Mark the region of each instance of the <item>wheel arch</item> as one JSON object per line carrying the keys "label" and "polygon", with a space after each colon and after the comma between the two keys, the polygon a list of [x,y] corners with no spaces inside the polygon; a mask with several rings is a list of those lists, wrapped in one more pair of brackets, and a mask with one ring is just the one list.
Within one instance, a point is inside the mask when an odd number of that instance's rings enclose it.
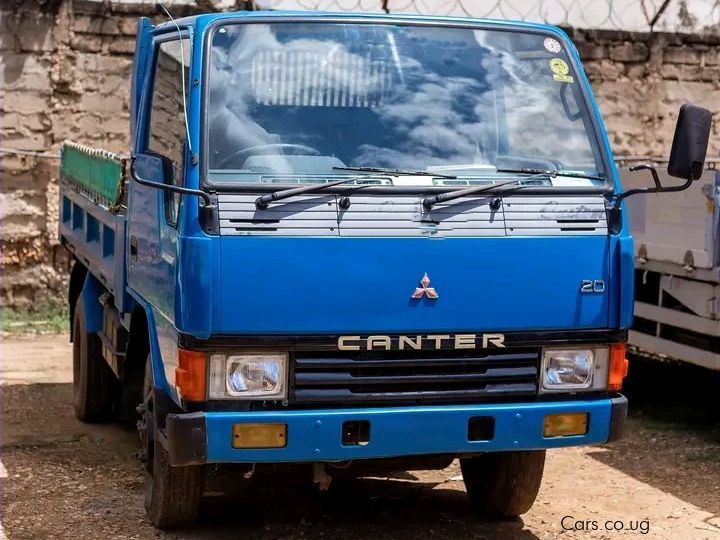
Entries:
{"label": "wheel arch", "polygon": [[150,350],[150,335],[147,316],[144,308],[136,303],[130,315],[130,319],[128,343],[126,354],[127,370],[133,372],[141,371],[144,375],[146,358]]}
{"label": "wheel arch", "polygon": [[153,311],[150,306],[138,301],[131,314],[130,327],[130,338],[128,346],[128,358],[132,348],[133,356],[133,366],[143,365],[142,369],[138,369],[135,373],[141,373],[144,379],[145,364],[149,353],[152,372],[152,384],[156,394],[156,399],[160,414],[158,419],[160,426],[164,428],[164,421],[166,413],[180,410],[171,397],[172,393],[171,384],[166,377],[159,344]]}
{"label": "wheel arch", "polygon": [[165,375],[155,328],[152,309],[138,302],[134,307],[130,314],[128,345],[125,358],[126,388],[140,398],[142,394],[149,355],[152,380],[152,385],[155,390],[155,405],[159,427],[164,428],[166,415],[170,412],[177,412],[178,408],[172,401],[168,394],[168,383]]}

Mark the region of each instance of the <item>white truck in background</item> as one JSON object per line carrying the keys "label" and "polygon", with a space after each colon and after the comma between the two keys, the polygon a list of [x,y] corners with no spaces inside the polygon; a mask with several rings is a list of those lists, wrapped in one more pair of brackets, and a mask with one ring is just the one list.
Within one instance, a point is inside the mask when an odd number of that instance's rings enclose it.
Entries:
{"label": "white truck in background", "polygon": [[[688,189],[669,199],[656,194],[628,198],[627,204],[631,230],[635,240],[635,315],[633,327],[629,334],[629,343],[639,355],[660,359],[679,360],[720,372],[720,175],[716,168],[717,163],[709,159],[703,176]],[[648,185],[645,174],[630,172],[630,167],[648,159],[628,158],[617,162],[625,190]],[[665,183],[669,177],[663,167],[658,167],[661,182]],[[663,164],[662,160],[654,159],[654,164]]]}

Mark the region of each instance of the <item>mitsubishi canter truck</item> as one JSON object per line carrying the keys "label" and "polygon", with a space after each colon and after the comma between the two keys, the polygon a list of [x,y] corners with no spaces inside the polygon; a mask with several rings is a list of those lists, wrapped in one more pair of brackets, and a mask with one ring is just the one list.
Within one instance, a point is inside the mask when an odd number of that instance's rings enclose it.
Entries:
{"label": "mitsubishi canter truck", "polygon": [[[468,497],[479,514],[513,517],[529,510],[541,484],[546,449],[615,441],[622,432],[628,402],[619,392],[627,367],[625,353],[633,306],[633,247],[622,199],[638,190],[622,192],[605,130],[575,47],[560,29],[517,22],[410,16],[277,12],[243,12],[194,16],[153,26],[146,18],[139,21],[131,93],[131,147],[126,157],[68,142],[62,147],[60,236],[75,262],[69,283],[74,367],[74,409],[81,421],[96,422],[137,415],[149,517],[160,528],[192,521],[198,514],[207,464],[235,464],[249,475],[268,464],[306,464],[309,478],[325,489],[339,471],[361,475],[378,468],[442,468],[459,458]],[[670,191],[686,188],[702,172],[710,125],[709,111],[687,104],[681,109],[668,173],[682,180],[639,190]]]}

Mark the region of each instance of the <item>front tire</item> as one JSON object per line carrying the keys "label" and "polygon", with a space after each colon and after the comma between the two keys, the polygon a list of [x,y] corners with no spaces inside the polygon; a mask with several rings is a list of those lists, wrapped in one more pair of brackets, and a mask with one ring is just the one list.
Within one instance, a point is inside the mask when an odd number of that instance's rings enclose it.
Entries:
{"label": "front tire", "polygon": [[117,382],[113,372],[102,356],[100,339],[96,333],[88,333],[87,328],[82,295],[77,300],[74,311],[73,326],[73,403],[75,415],[78,419],[84,422],[102,422],[112,420],[114,411],[113,407]]}
{"label": "front tire", "polygon": [[476,512],[489,517],[498,518],[514,518],[528,511],[532,506],[537,496],[541,483],[544,469],[546,450],[526,451],[488,453],[479,456],[460,460],[462,475],[471,504]]}
{"label": "front tire", "polygon": [[156,528],[165,529],[193,523],[199,515],[204,481],[204,470],[202,465],[182,466],[170,466],[168,453],[159,439],[158,419],[154,405],[154,391],[152,383],[152,370],[149,354],[145,370],[144,399],[140,409],[143,413],[139,425],[142,448],[141,452],[145,461],[145,506],[149,520]]}

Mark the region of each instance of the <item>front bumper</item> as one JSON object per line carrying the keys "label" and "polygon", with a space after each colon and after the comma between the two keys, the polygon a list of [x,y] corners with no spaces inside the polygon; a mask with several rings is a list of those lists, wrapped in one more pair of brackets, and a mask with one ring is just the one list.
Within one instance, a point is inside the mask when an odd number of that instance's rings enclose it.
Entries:
{"label": "front bumper", "polygon": [[[323,410],[288,410],[253,412],[225,412],[170,414],[167,418],[167,443],[171,465],[183,465],[205,463],[253,463],[338,461],[436,454],[450,454],[542,449],[603,443],[622,437],[627,411],[627,399],[622,395],[607,399],[513,404],[490,404]],[[283,423],[287,425],[287,445],[283,448],[251,449],[236,449],[232,447],[232,430],[235,423]],[[543,421],[546,414],[585,412],[590,416],[586,435],[547,438],[543,437]],[[364,446],[347,446],[342,444],[342,426],[345,421],[368,421],[370,425],[370,443]],[[494,434],[490,440],[468,441],[468,425],[470,418],[487,415],[494,419]]]}

